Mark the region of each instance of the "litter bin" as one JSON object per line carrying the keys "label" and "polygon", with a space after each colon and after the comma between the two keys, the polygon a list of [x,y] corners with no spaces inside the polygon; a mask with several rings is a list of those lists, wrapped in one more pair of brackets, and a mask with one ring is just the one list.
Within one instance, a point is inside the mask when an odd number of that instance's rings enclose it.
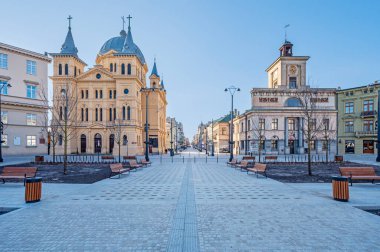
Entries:
{"label": "litter bin", "polygon": [[35,156],[35,162],[37,163],[44,162],[44,156]]}
{"label": "litter bin", "polygon": [[343,156],[339,155],[335,155],[335,162],[343,162]]}
{"label": "litter bin", "polygon": [[337,176],[333,176],[332,178],[332,182],[333,196],[334,200],[346,202],[349,200],[349,182],[347,177]]}
{"label": "litter bin", "polygon": [[27,178],[25,182],[26,182],[25,187],[25,199],[26,203],[31,203],[40,201],[41,197],[42,185],[42,179],[41,177],[37,177],[35,178]]}

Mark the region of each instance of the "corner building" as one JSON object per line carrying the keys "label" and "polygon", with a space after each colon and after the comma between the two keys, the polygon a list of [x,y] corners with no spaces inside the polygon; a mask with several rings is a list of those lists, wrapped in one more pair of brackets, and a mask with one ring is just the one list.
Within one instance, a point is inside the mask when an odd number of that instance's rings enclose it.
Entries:
{"label": "corner building", "polygon": [[[147,87],[146,76],[148,69],[144,56],[138,46],[134,42],[129,24],[127,33],[123,28],[119,36],[111,38],[104,43],[96,57],[96,65],[85,71],[86,63],[78,55],[78,50],[75,46],[70,24],[68,32],[60,53],[52,53],[54,68],[52,79],[53,83],[53,104],[57,120],[62,123],[64,116],[62,112],[64,105],[58,105],[63,91],[70,95],[70,100],[75,107],[73,113],[69,117],[68,153],[91,153],[118,154],[118,144],[121,144],[121,155],[142,155],[145,147],[145,135],[144,130],[146,110],[146,94],[140,90]],[[156,91],[149,93],[148,118],[150,138],[149,152],[164,152],[166,134],[165,123],[167,102],[166,97],[166,91],[157,72],[156,62],[154,64],[153,70],[150,76],[150,87],[157,87]],[[60,133],[57,145],[57,153],[63,153],[63,133]]]}

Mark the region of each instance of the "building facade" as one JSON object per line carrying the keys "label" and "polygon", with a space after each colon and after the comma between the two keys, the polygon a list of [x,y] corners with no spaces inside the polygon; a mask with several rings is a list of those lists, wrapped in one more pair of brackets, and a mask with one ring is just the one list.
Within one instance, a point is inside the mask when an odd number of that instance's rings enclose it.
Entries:
{"label": "building facade", "polygon": [[149,70],[143,54],[133,40],[130,24],[127,32],[123,29],[119,35],[108,40],[104,43],[96,57],[96,65],[86,70],[86,63],[79,58],[69,23],[69,29],[64,43],[59,53],[52,53],[54,68],[52,79],[53,83],[53,112],[52,131],[56,127],[56,147],[58,153],[64,153],[64,143],[67,139],[68,153],[98,153],[117,154],[118,144],[121,150],[121,155],[138,155],[143,154],[145,147],[145,117],[148,110],[149,146],[149,152],[164,152],[166,129],[165,123],[167,102],[166,99],[166,91],[157,72],[156,62],[151,73],[149,91],[146,82],[146,75]]}
{"label": "building facade", "polygon": [[378,120],[377,116],[378,108],[378,92],[380,89],[380,85],[376,82],[369,85],[346,89],[337,91],[338,103],[338,123],[339,127],[338,134],[338,150],[339,154],[377,154],[377,150],[376,146],[377,140],[377,130]]}
{"label": "building facade", "polygon": [[[266,70],[268,77],[268,88],[253,88],[251,92],[252,108],[234,119],[234,152],[238,154],[254,153],[252,154],[302,154],[309,151],[316,154],[336,152],[336,131],[337,127],[336,120],[337,115],[336,102],[336,90],[332,88],[310,88],[306,82],[307,73],[306,69],[308,56],[293,56],[293,45],[286,40],[280,49],[280,56]],[[310,137],[310,151],[308,141]]]}
{"label": "building facade", "polygon": [[0,71],[1,105],[1,114],[3,126],[2,143],[3,155],[10,155],[46,154],[48,151],[47,130],[48,116],[48,64],[52,61],[48,56],[6,44],[0,43]]}

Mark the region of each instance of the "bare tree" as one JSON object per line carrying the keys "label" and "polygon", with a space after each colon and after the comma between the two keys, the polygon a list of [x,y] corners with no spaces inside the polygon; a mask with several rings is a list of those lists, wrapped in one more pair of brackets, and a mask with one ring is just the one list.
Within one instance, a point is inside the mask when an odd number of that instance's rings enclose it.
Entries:
{"label": "bare tree", "polygon": [[327,113],[323,113],[322,117],[322,121],[320,124],[320,134],[322,139],[324,139],[326,146],[326,163],[328,162],[329,158],[329,153],[331,141],[332,141],[336,138],[336,134],[335,125],[334,126],[330,117],[329,117]]}
{"label": "bare tree", "polygon": [[117,119],[113,121],[112,124],[109,129],[114,136],[114,140],[118,145],[118,157],[120,163],[121,161],[121,146],[123,139],[122,128],[124,125],[122,119]]}
{"label": "bare tree", "polygon": [[261,162],[262,151],[263,151],[265,143],[265,136],[266,132],[269,128],[268,122],[267,118],[262,117],[262,116],[258,114],[252,116],[253,120],[252,121],[252,128],[251,130],[253,135],[253,139],[257,141],[258,145],[258,148],[259,162]]}

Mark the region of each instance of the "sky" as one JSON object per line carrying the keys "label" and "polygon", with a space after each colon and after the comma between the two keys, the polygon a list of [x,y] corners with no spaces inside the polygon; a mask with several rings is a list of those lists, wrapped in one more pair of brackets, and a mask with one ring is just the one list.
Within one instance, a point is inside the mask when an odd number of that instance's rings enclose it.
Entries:
{"label": "sky", "polygon": [[[185,135],[192,139],[200,122],[206,122],[228,113],[230,109],[230,95],[224,92],[224,88],[234,85],[242,90],[235,95],[234,104],[241,113],[250,108],[250,90],[254,87],[267,87],[267,76],[265,70],[279,55],[278,49],[284,41],[284,26],[290,24],[287,32],[289,40],[294,44],[293,55],[310,56],[307,67],[307,80],[312,87],[336,87],[347,88],[368,84],[380,79],[379,47],[380,43],[380,1],[356,0],[317,0],[256,1],[192,0],[133,0],[109,1],[69,0],[62,1],[44,0],[27,1],[15,0],[10,1],[0,0],[0,7],[2,15],[0,29],[0,42],[38,52],[59,52],[66,36],[68,24],[67,16],[72,15],[72,30],[79,57],[91,67],[95,64],[95,59],[103,43],[112,37],[117,36],[122,28],[121,16],[132,16],[131,24],[134,41],[142,51],[147,62],[150,74],[155,56],[159,74],[164,77],[168,103],[167,114],[183,123]],[[50,64],[49,68],[50,74],[53,68]]]}

